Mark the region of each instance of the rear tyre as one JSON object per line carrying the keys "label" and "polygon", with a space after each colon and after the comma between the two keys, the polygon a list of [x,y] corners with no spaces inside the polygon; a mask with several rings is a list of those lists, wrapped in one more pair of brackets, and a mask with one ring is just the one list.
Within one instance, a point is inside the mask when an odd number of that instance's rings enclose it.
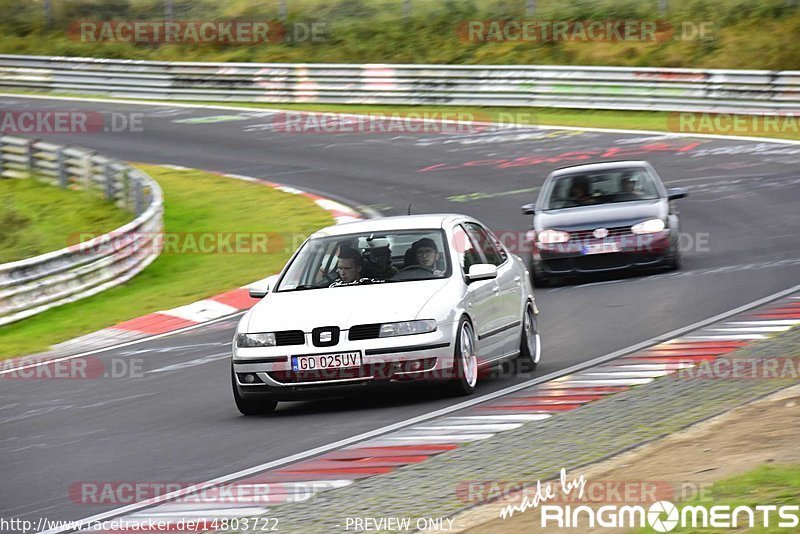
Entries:
{"label": "rear tyre", "polygon": [[541,337],[539,332],[537,319],[532,306],[529,302],[525,309],[522,320],[522,328],[520,344],[520,351],[517,359],[518,365],[519,372],[533,372],[536,368],[541,355]]}
{"label": "rear tyre", "polygon": [[273,413],[277,406],[277,401],[271,399],[265,396],[255,396],[251,397],[242,395],[239,387],[236,381],[233,369],[231,369],[231,377],[234,400],[238,410],[244,415],[248,416],[269,414]]}
{"label": "rear tyre", "polygon": [[473,326],[466,317],[461,317],[457,331],[454,355],[453,374],[448,384],[448,388],[451,394],[461,396],[471,395],[475,391],[478,375],[478,364],[477,351]]}

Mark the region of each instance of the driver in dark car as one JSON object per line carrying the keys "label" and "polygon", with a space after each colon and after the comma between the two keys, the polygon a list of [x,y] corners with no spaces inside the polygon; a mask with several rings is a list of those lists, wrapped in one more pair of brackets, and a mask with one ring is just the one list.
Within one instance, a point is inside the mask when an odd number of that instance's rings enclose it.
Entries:
{"label": "driver in dark car", "polygon": [[589,191],[589,184],[585,178],[579,177],[574,179],[571,185],[570,192],[570,197],[575,205],[581,205],[594,204],[596,203],[596,199],[592,197]]}
{"label": "driver in dark car", "polygon": [[636,181],[632,172],[626,172],[622,174],[621,182],[622,186],[622,192],[625,197],[633,200],[638,199],[644,197],[644,193],[636,188]]}
{"label": "driver in dark car", "polygon": [[443,276],[444,271],[437,269],[437,264],[440,258],[437,245],[431,238],[422,238],[412,244],[411,248],[414,252],[414,256],[416,261],[415,265],[418,265],[423,268],[432,272],[434,276]]}

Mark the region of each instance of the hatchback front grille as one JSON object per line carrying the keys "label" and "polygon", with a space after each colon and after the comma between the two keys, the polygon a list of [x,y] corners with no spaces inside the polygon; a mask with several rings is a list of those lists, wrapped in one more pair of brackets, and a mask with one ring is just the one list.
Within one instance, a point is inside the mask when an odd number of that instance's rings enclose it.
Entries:
{"label": "hatchback front grille", "polygon": [[[593,236],[594,229],[590,230],[569,231],[570,240],[576,240],[595,239],[594,234]],[[623,226],[621,227],[613,227],[607,228],[608,233],[608,237],[616,237],[626,235],[631,235],[631,226]]]}
{"label": "hatchback front grille", "polygon": [[348,339],[352,341],[378,338],[379,336],[381,324],[376,322],[375,324],[368,324],[356,325],[350,328],[349,331]]}
{"label": "hatchback front grille", "polygon": [[305,333],[301,330],[289,330],[285,331],[275,332],[276,344],[277,346],[300,345],[305,344]]}

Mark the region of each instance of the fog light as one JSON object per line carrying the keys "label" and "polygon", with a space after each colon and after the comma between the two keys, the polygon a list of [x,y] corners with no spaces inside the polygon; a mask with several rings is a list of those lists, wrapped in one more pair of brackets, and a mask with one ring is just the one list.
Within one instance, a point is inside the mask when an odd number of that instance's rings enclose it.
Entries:
{"label": "fog light", "polygon": [[255,374],[250,373],[243,375],[243,382],[250,384],[254,383],[256,380]]}

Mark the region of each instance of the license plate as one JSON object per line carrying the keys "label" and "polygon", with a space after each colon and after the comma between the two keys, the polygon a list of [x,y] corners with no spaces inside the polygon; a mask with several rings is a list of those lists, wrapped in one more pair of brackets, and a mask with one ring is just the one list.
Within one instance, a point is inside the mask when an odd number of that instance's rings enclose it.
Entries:
{"label": "license plate", "polygon": [[595,254],[612,253],[620,251],[620,247],[618,243],[613,242],[611,243],[607,243],[593,244],[587,245],[583,247],[583,253],[586,255]]}
{"label": "license plate", "polygon": [[334,369],[356,367],[361,366],[361,355],[359,351],[352,352],[336,353],[308,356],[292,356],[291,361],[292,367],[292,371],[302,371],[326,369]]}

